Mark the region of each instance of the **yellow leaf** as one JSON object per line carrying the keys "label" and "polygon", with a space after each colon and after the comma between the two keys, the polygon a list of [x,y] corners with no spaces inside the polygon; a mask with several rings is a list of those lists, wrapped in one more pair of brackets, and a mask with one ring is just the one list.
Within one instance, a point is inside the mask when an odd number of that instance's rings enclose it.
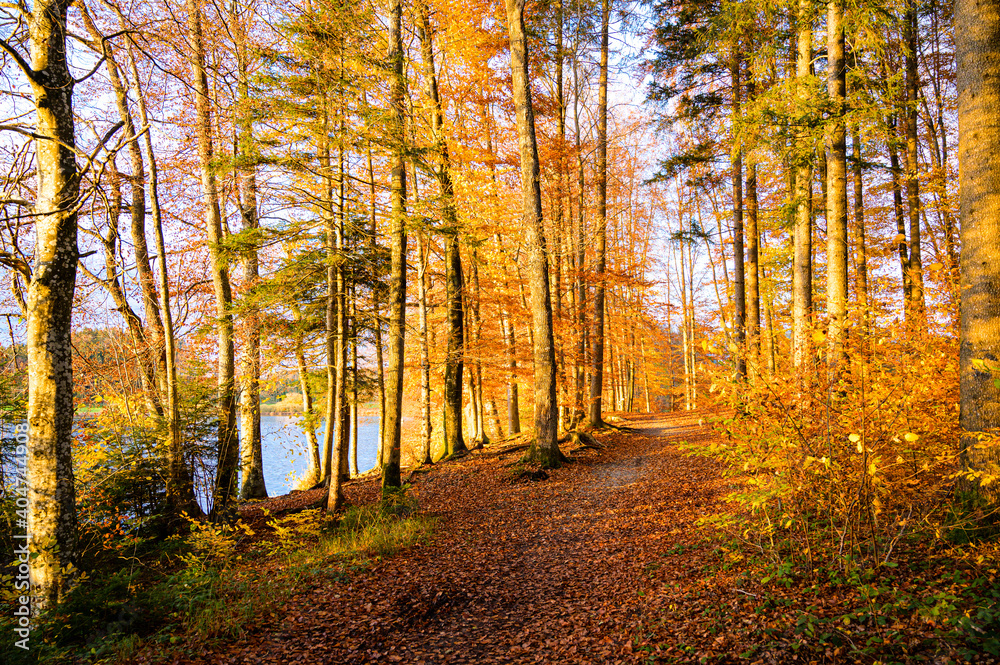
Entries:
{"label": "yellow leaf", "polygon": [[849,440],[853,443],[858,443],[861,439],[860,435],[856,434],[857,433],[853,433],[848,436]]}
{"label": "yellow leaf", "polygon": [[869,464],[868,471],[870,475],[874,476],[877,472],[877,468],[876,464],[873,462]]}
{"label": "yellow leaf", "polygon": [[701,345],[703,349],[703,351],[707,352],[708,350],[708,340],[706,339],[707,340],[702,340]]}
{"label": "yellow leaf", "polygon": [[934,262],[936,263],[932,263],[929,267],[930,270],[935,271],[940,270],[944,268],[943,264],[939,262]]}
{"label": "yellow leaf", "polygon": [[817,330],[812,333],[812,339],[814,343],[818,344],[822,343],[826,339],[826,335],[821,331]]}
{"label": "yellow leaf", "polygon": [[907,432],[909,433],[904,434],[904,440],[911,443],[916,442],[920,437],[916,434],[911,432]]}
{"label": "yellow leaf", "polygon": [[893,241],[893,244],[897,245],[906,243],[906,238],[904,234],[897,234]]}
{"label": "yellow leaf", "polygon": [[864,452],[864,449],[862,444],[859,440],[856,445],[856,451],[860,454]]}

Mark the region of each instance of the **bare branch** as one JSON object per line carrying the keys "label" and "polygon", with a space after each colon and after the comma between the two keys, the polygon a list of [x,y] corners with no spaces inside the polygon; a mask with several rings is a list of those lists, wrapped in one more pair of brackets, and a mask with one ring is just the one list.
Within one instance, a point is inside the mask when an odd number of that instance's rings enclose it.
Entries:
{"label": "bare branch", "polygon": [[0,39],[0,49],[9,54],[28,79],[33,83],[37,85],[39,81],[37,73],[27,62],[16,49],[15,49],[4,39]]}

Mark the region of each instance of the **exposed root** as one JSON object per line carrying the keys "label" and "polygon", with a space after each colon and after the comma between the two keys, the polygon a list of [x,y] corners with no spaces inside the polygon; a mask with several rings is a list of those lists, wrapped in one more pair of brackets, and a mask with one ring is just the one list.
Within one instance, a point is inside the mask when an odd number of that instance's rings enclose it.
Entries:
{"label": "exposed root", "polygon": [[589,433],[585,431],[575,430],[566,433],[563,437],[559,439],[559,444],[570,443],[577,446],[574,451],[578,450],[589,449],[602,450],[607,447],[598,441]]}

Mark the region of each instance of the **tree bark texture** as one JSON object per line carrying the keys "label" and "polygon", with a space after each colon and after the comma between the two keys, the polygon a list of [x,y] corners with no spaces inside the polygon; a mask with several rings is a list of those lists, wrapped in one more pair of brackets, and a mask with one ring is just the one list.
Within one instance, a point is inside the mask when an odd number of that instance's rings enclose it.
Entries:
{"label": "tree bark texture", "polygon": [[66,58],[66,20],[69,1],[35,1],[30,22],[30,65],[22,63],[31,85],[36,114],[35,142],[37,177],[34,266],[27,292],[28,427],[29,439],[27,455],[28,511],[27,530],[30,535],[30,576],[37,608],[46,608],[60,601],[68,589],[77,555],[77,520],[72,453],[72,434],[74,413],[71,320],[78,257],[76,204],[79,193],[79,178],[74,147],[73,81]]}
{"label": "tree bark texture", "polygon": [[386,392],[385,437],[383,442],[386,452],[382,475],[382,489],[399,487],[401,483],[400,466],[405,322],[407,233],[405,223],[406,186],[404,112],[405,81],[403,71],[403,51],[401,26],[402,0],[392,0],[390,7],[388,60],[392,69],[389,116],[394,147],[391,163],[391,258],[389,293],[389,320],[388,333],[389,351]]}
{"label": "tree bark texture", "polygon": [[[240,397],[241,438],[240,443],[241,470],[240,499],[245,500],[267,498],[267,493],[263,473],[260,402],[261,344],[261,329],[258,311],[253,299],[259,276],[259,264],[256,238],[250,236],[242,260],[244,287],[249,302],[244,305],[244,327],[245,346],[240,377],[241,384]],[[260,228],[257,199],[258,195],[256,167],[253,163],[253,128],[250,113],[249,72],[249,52],[246,35],[240,17],[234,16],[232,32],[236,41],[238,108],[238,148],[237,152],[239,201],[243,231],[255,235]]]}
{"label": "tree bark texture", "polygon": [[827,347],[828,380],[835,381],[842,360],[846,321],[848,282],[846,132],[844,117],[846,110],[846,72],[843,0],[829,0],[827,7],[827,41],[828,63],[827,90],[831,116],[827,134],[827,203],[826,210],[827,232],[827,304],[828,328]]}
{"label": "tree bark texture", "polygon": [[196,116],[196,134],[206,218],[206,228],[216,305],[218,349],[218,409],[219,415],[217,468],[213,493],[212,514],[216,519],[231,509],[237,488],[237,472],[239,445],[236,421],[236,398],[232,303],[232,296],[228,263],[221,249],[223,233],[218,193],[214,168],[214,149],[212,139],[211,102],[205,63],[200,0],[187,0],[187,25]]}
{"label": "tree bark texture", "polygon": [[[733,303],[735,312],[734,327],[736,350],[736,372],[739,379],[745,380],[747,376],[747,334],[746,277],[744,255],[743,157],[742,147],[733,152],[731,168],[732,172],[734,277],[733,281],[734,293]],[[741,76],[742,59],[738,40],[733,40],[730,69],[732,96],[732,110],[734,118],[738,118],[741,110],[742,83]]]}
{"label": "tree bark texture", "polygon": [[906,106],[904,112],[904,118],[906,138],[906,183],[909,230],[909,257],[908,266],[910,275],[911,299],[910,325],[913,332],[926,330],[926,309],[923,282],[920,219],[921,209],[918,170],[917,99],[919,82],[918,73],[918,64],[917,7],[916,0],[909,0],[904,18],[904,26],[906,81]]}
{"label": "tree bark texture", "polygon": [[554,352],[552,318],[539,174],[539,162],[531,97],[526,34],[524,20],[524,0],[506,0],[506,11],[510,38],[512,85],[520,151],[523,200],[523,221],[526,232],[529,256],[529,280],[533,328],[534,388],[534,415],[535,435],[528,457],[548,467],[560,464],[561,456],[557,443],[558,414],[556,406],[556,372]]}
{"label": "tree bark texture", "polygon": [[[796,138],[794,169],[794,191],[795,213],[793,231],[793,293],[792,297],[793,341],[792,359],[797,381],[801,387],[808,372],[811,344],[812,280],[811,270],[812,234],[811,206],[812,182],[811,151],[808,132],[801,132]],[[809,93],[805,81],[809,77],[812,58],[812,12],[810,0],[799,0],[799,12],[797,20],[797,49],[796,76],[798,80],[798,95],[805,101]]]}
{"label": "tree bark texture", "polygon": [[445,238],[445,271],[447,310],[447,354],[445,364],[444,436],[446,457],[467,450],[464,439],[462,404],[465,342],[464,277],[459,242],[460,233],[458,214],[455,202],[449,153],[443,130],[443,112],[435,68],[432,28],[426,4],[420,0],[417,5],[420,22],[418,29],[424,66],[425,92],[431,107],[431,124],[438,160],[435,176],[438,182],[442,204],[442,231]]}
{"label": "tree bark texture", "polygon": [[[960,360],[960,424],[965,433],[962,440],[964,469],[996,474],[999,455],[996,446],[984,449],[975,447],[982,433],[995,434],[1000,426],[1000,391],[994,382],[1000,375],[1000,263],[997,259],[1000,254],[1000,0],[956,0],[955,9],[959,132],[961,257]],[[984,493],[991,491],[970,483],[975,490]]]}
{"label": "tree bark texture", "polygon": [[606,261],[607,227],[607,103],[610,0],[602,0],[601,40],[598,91],[597,148],[597,165],[596,174],[597,204],[595,262],[596,279],[594,301],[590,392],[588,408],[588,425],[592,427],[603,427],[603,392],[604,376]]}

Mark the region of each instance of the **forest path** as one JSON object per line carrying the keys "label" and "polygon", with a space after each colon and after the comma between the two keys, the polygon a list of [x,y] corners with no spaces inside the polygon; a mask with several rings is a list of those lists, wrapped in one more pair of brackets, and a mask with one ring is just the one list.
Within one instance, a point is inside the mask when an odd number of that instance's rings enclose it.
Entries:
{"label": "forest path", "polygon": [[583,451],[577,461],[550,472],[548,481],[514,481],[511,465],[521,453],[472,455],[419,476],[414,485],[421,509],[443,517],[431,543],[409,549],[383,561],[345,583],[330,583],[298,596],[288,615],[261,625],[244,639],[211,653],[201,663],[594,663],[645,662],[649,655],[634,651],[646,621],[663,619],[669,597],[662,591],[701,573],[682,556],[686,548],[697,547],[696,518],[715,511],[722,487],[716,466],[706,459],[684,456],[672,443],[712,437],[696,415],[632,415],[623,422],[635,431],[597,435],[607,449]]}

